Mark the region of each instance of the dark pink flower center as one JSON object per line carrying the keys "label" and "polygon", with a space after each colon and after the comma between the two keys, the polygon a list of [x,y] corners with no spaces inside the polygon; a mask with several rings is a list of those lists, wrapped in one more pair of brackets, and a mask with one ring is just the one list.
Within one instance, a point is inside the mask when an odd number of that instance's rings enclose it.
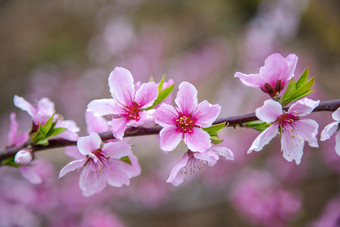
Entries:
{"label": "dark pink flower center", "polygon": [[194,157],[194,153],[189,150],[188,153],[189,160],[188,161],[185,167],[183,167],[180,171],[180,173],[187,175],[189,174],[191,175],[197,172],[199,172],[204,169],[204,166],[208,166],[209,164],[208,162],[203,160],[197,159]]}
{"label": "dark pink flower center", "polygon": [[284,89],[284,83],[280,80],[276,81],[276,82],[274,86],[273,85],[269,83],[265,83],[261,89],[263,92],[267,93],[272,97],[274,97],[278,95],[281,91],[282,90]]}
{"label": "dark pink flower center", "polygon": [[84,165],[85,166],[90,162],[91,162],[97,166],[98,166],[98,170],[101,170],[102,167],[109,158],[107,155],[103,154],[102,150],[101,149],[97,149],[93,151],[92,154],[97,157],[98,160],[97,163],[94,162],[93,157],[92,157],[88,155],[87,156],[86,155],[87,159]]}
{"label": "dark pink flower center", "polygon": [[277,120],[278,123],[279,121],[280,126],[283,126],[287,124],[290,124],[295,121],[300,119],[300,117],[287,113],[285,113],[281,115]]}
{"label": "dark pink flower center", "polygon": [[126,112],[125,117],[129,120],[133,120],[138,121],[140,119],[139,114],[141,112],[141,108],[134,100],[132,104],[133,105],[127,106],[125,106],[126,110]]}
{"label": "dark pink flower center", "polygon": [[180,115],[176,120],[176,125],[179,130],[183,133],[190,133],[194,130],[191,130],[196,126],[195,124],[195,120],[190,115],[186,115],[180,114]]}

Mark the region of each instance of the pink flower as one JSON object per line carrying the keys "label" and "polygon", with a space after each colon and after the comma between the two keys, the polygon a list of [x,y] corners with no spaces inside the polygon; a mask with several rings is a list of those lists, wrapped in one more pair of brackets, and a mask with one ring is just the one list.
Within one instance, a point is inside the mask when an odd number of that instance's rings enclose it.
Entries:
{"label": "pink flower", "polygon": [[108,122],[113,134],[116,138],[121,140],[124,136],[124,132],[128,125],[136,127],[141,125],[147,120],[147,111],[143,111],[144,108],[150,107],[158,96],[158,90],[157,85],[153,82],[143,83],[138,90],[135,90],[133,77],[127,69],[119,67],[116,67],[111,73],[108,80],[111,94],[114,99],[99,99],[91,101],[88,105],[87,111],[93,111],[95,116],[111,115],[114,118]]}
{"label": "pink flower", "polygon": [[25,148],[17,152],[14,159],[16,164],[21,165],[26,165],[30,163],[33,159],[33,157],[32,150],[28,148]]}
{"label": "pink flower", "polygon": [[245,74],[238,72],[235,73],[235,77],[238,77],[244,85],[252,87],[259,88],[266,93],[268,93],[272,97],[276,96],[282,90],[283,90],[286,83],[288,81],[294,76],[294,72],[297,64],[298,58],[295,54],[290,54],[284,59],[280,54],[276,53],[271,55],[265,60],[265,64],[260,69],[259,74]]}
{"label": "pink flower", "polygon": [[334,113],[333,111],[332,118],[336,121],[334,122],[329,124],[325,127],[321,133],[321,141],[324,141],[330,139],[330,138],[335,132],[335,138],[336,142],[335,149],[336,153],[340,156],[340,133],[339,129],[340,117],[340,108],[338,108]]}
{"label": "pink flower", "polygon": [[186,152],[181,161],[175,165],[171,172],[169,177],[167,180],[168,183],[172,183],[175,186],[177,186],[183,182],[185,176],[189,174],[191,175],[202,170],[206,166],[214,166],[221,156],[225,157],[228,160],[234,160],[234,156],[231,150],[225,147],[214,147],[204,152],[194,152],[190,151]]}
{"label": "pink flower", "polygon": [[[15,106],[25,111],[30,115],[32,119],[34,124],[33,131],[38,130],[39,124],[44,125],[47,121],[55,112],[54,103],[47,98],[43,98],[38,101],[36,106],[32,105],[23,98],[16,95],[14,97],[14,102]],[[74,121],[70,120],[60,120],[58,115],[55,115],[53,120],[57,122],[56,127],[62,127],[67,129],[65,132],[58,134],[58,137],[68,140],[72,141],[76,141],[78,138],[78,134],[77,134],[80,130]]]}
{"label": "pink flower", "polygon": [[19,146],[23,144],[28,140],[29,136],[29,135],[27,132],[21,133],[18,132],[18,123],[16,120],[16,114],[12,112],[10,115],[10,130],[8,135],[9,145],[8,147],[17,146]]}
{"label": "pink flower", "polygon": [[290,162],[295,159],[296,164],[300,164],[303,153],[304,142],[307,141],[311,147],[318,147],[317,138],[316,138],[318,131],[318,124],[316,121],[309,119],[305,119],[301,120],[300,118],[307,115],[312,112],[314,108],[318,106],[319,102],[306,98],[300,100],[291,106],[287,112],[283,112],[281,104],[273,100],[267,100],[262,107],[256,109],[256,116],[262,121],[272,124],[258,136],[254,141],[248,151],[249,155],[253,150],[258,151],[262,150],[264,146],[270,142],[277,134],[281,133],[281,148],[285,159]]}
{"label": "pink flower", "polygon": [[[88,136],[78,138],[77,145],[80,153],[82,154],[83,158],[78,160],[73,161],[68,164],[60,171],[59,178],[74,170],[81,170],[79,185],[82,191],[84,196],[89,196],[101,191],[106,187],[106,183],[112,186],[119,187],[130,184],[130,178],[139,175],[141,170],[136,156],[133,155],[130,146],[123,141],[106,143],[101,147],[102,140],[97,133],[92,133]],[[122,160],[120,160],[125,157],[128,157],[130,164]]]}
{"label": "pink flower", "polygon": [[198,104],[196,88],[191,84],[187,82],[183,82],[179,85],[179,89],[175,101],[178,107],[176,108],[167,104],[163,104],[155,111],[155,122],[164,128],[160,131],[160,145],[163,150],[167,151],[171,151],[177,147],[182,138],[183,138],[190,151],[196,151],[203,152],[211,147],[210,135],[201,128],[204,127],[210,127],[220,113],[221,108],[218,104],[212,105],[208,102],[206,100]]}

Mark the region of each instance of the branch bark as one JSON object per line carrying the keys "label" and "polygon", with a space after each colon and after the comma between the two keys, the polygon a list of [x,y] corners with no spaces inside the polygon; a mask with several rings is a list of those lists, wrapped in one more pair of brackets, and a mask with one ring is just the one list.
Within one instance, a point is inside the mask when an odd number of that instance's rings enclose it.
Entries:
{"label": "branch bark", "polygon": [[[0,152],[0,166],[2,161],[15,156],[16,153],[22,149],[30,146],[34,152],[50,149],[76,145],[76,141],[71,141],[63,139],[49,139],[49,145],[45,146],[37,145],[33,145],[28,141],[22,145],[15,147],[8,148]],[[227,127],[233,127],[240,126],[242,127],[245,123],[258,120],[255,113],[247,113],[249,114],[240,115],[217,119],[213,124],[217,124],[225,122]],[[162,128],[163,127],[157,126],[149,128],[139,126],[141,127],[128,127],[125,132],[124,137],[130,137],[159,134],[159,133]],[[330,111],[334,111],[340,107],[340,99],[335,100],[320,102],[320,104],[312,112]],[[103,141],[109,140],[114,138],[111,131],[107,131],[99,134]],[[284,107],[284,111],[288,109],[288,107]]]}

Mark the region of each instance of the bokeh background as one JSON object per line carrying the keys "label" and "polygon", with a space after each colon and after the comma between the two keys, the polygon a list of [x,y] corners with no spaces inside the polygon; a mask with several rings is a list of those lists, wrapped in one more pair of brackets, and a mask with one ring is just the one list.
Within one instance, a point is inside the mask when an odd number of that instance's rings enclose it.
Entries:
{"label": "bokeh background", "polygon": [[[106,78],[116,65],[130,69],[136,81],[146,82],[152,74],[157,81],[165,74],[175,82],[174,98],[180,81],[189,81],[197,87],[200,101],[205,100],[222,105],[221,117],[252,112],[268,98],[264,93],[255,89],[243,87],[239,80],[234,78],[234,72],[256,73],[268,55],[278,52],[285,56],[295,52],[299,57],[296,76],[308,66],[311,74],[316,76],[315,93],[310,97],[322,100],[339,99],[340,41],[340,2],[336,0],[243,0],[236,1],[218,0],[71,0],[46,1],[42,0],[0,0],[0,102],[1,148],[6,147],[10,112],[17,112],[21,131],[29,131],[31,124],[29,117],[13,105],[13,97],[16,93],[33,103],[43,97],[49,97],[56,105],[56,110],[66,118],[74,120],[81,129],[81,136],[86,133],[84,114],[88,102],[94,99],[110,97]],[[158,140],[155,136],[136,138],[129,140],[142,165],[142,175],[133,179],[129,187],[118,188],[107,187],[104,192],[89,198],[83,197],[78,187],[78,173],[71,174],[57,181],[58,171],[71,160],[64,154],[63,149],[40,152],[37,156],[39,160],[44,160],[42,175],[45,181],[39,185],[31,185],[22,177],[17,169],[6,167],[0,168],[0,226],[248,226],[336,226],[340,219],[339,179],[340,167],[340,157],[334,152],[334,141],[320,142],[320,149],[312,149],[306,145],[301,166],[285,161],[281,155],[279,139],[275,140],[259,153],[245,154],[258,132],[251,129],[225,129],[223,145],[233,149],[235,161],[221,161],[213,168],[208,167],[200,173],[187,177],[181,186],[175,187],[165,182],[173,165],[180,160],[186,149],[183,145],[167,155],[159,149]],[[332,121],[330,113],[316,113],[311,116],[319,122],[321,131],[325,125]]]}

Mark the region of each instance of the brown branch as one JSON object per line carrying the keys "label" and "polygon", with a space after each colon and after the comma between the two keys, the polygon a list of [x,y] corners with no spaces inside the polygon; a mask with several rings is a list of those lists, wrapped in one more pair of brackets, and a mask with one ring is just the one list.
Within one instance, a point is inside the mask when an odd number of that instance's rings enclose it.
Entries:
{"label": "brown branch", "polygon": [[[31,147],[34,152],[39,151],[55,148],[59,148],[68,146],[72,146],[76,145],[76,142],[63,139],[49,139],[49,145],[45,146],[37,145],[33,145],[27,142],[20,146],[12,147],[0,152],[0,164],[1,161],[9,158],[14,157],[17,152],[25,147]],[[258,120],[254,112],[247,114],[218,119],[212,124],[226,123],[226,127],[232,127],[241,126],[245,123]],[[163,127],[157,126],[150,128],[142,127],[128,127],[124,133],[124,137],[130,137],[159,134],[159,133],[162,128]],[[330,111],[334,111],[340,107],[340,99],[334,100],[321,102],[312,112]],[[109,140],[114,138],[111,131],[107,131],[99,134],[103,141]],[[288,106],[283,109],[288,110]]]}

